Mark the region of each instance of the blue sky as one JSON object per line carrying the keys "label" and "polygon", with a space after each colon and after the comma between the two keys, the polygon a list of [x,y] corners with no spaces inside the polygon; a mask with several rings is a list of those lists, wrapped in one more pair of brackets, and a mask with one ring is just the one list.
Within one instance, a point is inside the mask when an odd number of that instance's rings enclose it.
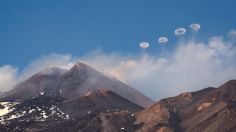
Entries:
{"label": "blue sky", "polygon": [[117,1],[105,0],[79,0],[73,1],[63,0],[28,0],[14,1],[2,0],[0,3],[0,66],[8,64],[23,68],[34,59],[46,54],[55,53],[63,54],[68,53],[77,56],[85,55],[88,51],[99,48],[106,52],[118,52],[135,54],[141,51],[138,46],[140,41],[147,41],[151,43],[151,47],[148,52],[153,53],[158,52],[159,48],[156,41],[159,36],[165,35],[169,37],[170,41],[167,50],[175,46],[176,38],[173,34],[174,29],[183,26],[187,28],[190,23],[200,23],[202,27],[201,31],[199,35],[199,39],[205,40],[210,36],[223,35],[232,29],[236,29],[235,0],[181,0],[177,1],[171,0],[121,0]]}

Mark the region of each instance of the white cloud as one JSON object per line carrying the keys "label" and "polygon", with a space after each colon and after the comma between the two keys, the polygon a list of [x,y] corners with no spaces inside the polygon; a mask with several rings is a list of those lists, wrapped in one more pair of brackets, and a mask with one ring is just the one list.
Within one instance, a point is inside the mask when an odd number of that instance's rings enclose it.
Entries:
{"label": "white cloud", "polygon": [[14,86],[15,85],[20,82],[23,81],[28,78],[34,74],[50,67],[59,67],[63,69],[69,69],[74,64],[74,60],[72,58],[70,54],[66,55],[54,54],[53,52],[53,54],[42,56],[41,58],[34,60],[26,67],[23,70],[19,71],[18,68],[12,67],[14,66],[7,65],[0,67],[0,91],[6,91],[13,88]]}
{"label": "white cloud", "polygon": [[42,70],[43,69],[45,69],[49,67],[59,67],[64,69],[68,69],[73,65],[75,60],[72,59],[71,55],[67,54],[64,55],[52,53],[52,54],[42,56],[41,58],[34,60],[26,67],[21,72],[21,77],[20,75],[19,80],[23,80]]}
{"label": "white cloud", "polygon": [[5,66],[0,67],[0,91],[4,91],[10,89],[15,85],[16,81],[17,72],[17,68],[13,67],[9,65],[5,65]]}
{"label": "white cloud", "polygon": [[92,56],[88,55],[88,56],[85,60],[90,64],[95,67],[110,75],[122,80],[133,86],[147,95],[155,99],[159,99],[164,97],[173,96],[182,92],[199,90],[206,87],[211,86],[217,87],[226,81],[232,79],[236,79],[236,65],[235,61],[236,55],[236,47],[229,41],[224,41],[222,37],[214,37],[209,39],[209,42],[205,43],[199,43],[192,41],[185,43],[178,44],[175,51],[167,57],[162,58],[150,55],[136,56],[129,56],[118,54],[105,54],[101,52],[98,52]]}
{"label": "white cloud", "polygon": [[51,65],[67,69],[77,62],[79,61],[83,61],[108,75],[115,77],[127,83],[154,99],[160,99],[162,98],[176,95],[182,92],[199,90],[208,86],[212,86],[216,87],[231,79],[236,79],[236,64],[235,60],[236,56],[236,49],[235,42],[230,40],[225,40],[221,37],[211,37],[207,43],[191,41],[179,43],[173,52],[163,57],[160,57],[147,54],[135,55],[130,54],[130,55],[118,53],[106,53],[100,50],[93,51],[82,57],[74,57],[70,55],[66,55],[52,54],[44,56],[34,61],[22,71],[18,74],[16,68],[9,66],[10,68],[1,67],[1,69],[9,69],[7,70],[0,70],[0,89],[4,90],[13,84],[12,81],[18,82],[41,70],[46,67]]}

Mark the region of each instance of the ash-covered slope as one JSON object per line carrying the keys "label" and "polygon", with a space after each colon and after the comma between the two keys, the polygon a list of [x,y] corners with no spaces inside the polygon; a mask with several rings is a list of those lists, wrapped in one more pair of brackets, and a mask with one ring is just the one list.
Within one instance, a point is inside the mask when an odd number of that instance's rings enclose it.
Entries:
{"label": "ash-covered slope", "polygon": [[[90,92],[85,95],[74,100],[70,101],[65,100],[59,96],[54,96],[48,93],[41,93],[35,97],[27,99],[22,102],[0,102],[1,105],[0,112],[3,115],[0,115],[0,131],[24,131],[28,132],[43,131],[47,132],[48,131],[58,132],[59,131],[65,132],[70,131],[79,131],[85,129],[87,130],[92,128],[87,128],[86,125],[91,121],[98,118],[101,113],[116,113],[124,111],[137,111],[143,109],[143,108],[116,94],[111,91],[105,90],[98,90],[96,91]],[[64,124],[62,126],[59,124]]]}
{"label": "ash-covered slope", "polygon": [[19,84],[11,91],[0,98],[1,101],[14,101],[19,100],[19,101],[23,100],[28,99],[35,96],[41,92],[46,92],[56,96],[59,95],[64,98],[68,100],[72,100],[82,96],[86,93],[91,91],[95,91],[99,89],[105,89],[110,90],[131,101],[139,105],[144,107],[149,106],[154,102],[144,95],[133,88],[125,84],[118,80],[108,77],[97,71],[91,67],[83,63],[78,63],[73,66],[70,70],[66,71],[60,71],[59,69],[55,70],[50,70],[50,72],[40,72],[34,75],[30,78],[23,82]]}
{"label": "ash-covered slope", "polygon": [[84,96],[78,98],[71,101],[66,101],[62,103],[61,109],[65,112],[71,116],[69,117],[78,118],[82,117],[85,115],[94,114],[98,114],[102,112],[118,111],[125,110],[129,110],[131,111],[136,110],[134,111],[142,110],[143,108],[135,104],[124,98],[109,90],[105,90],[101,89],[96,91],[86,93]]}
{"label": "ash-covered slope", "polygon": [[[88,132],[86,131],[95,132],[99,131],[106,132],[120,132],[124,131],[131,132],[203,132],[201,131],[210,132],[236,132],[236,81],[234,80],[227,82],[218,88],[208,88],[195,92],[191,92],[183,93],[177,96],[164,99],[158,102],[150,107],[140,111],[135,112],[133,111],[120,111],[116,112],[112,111],[108,112],[102,112],[96,116],[90,117],[85,118],[70,122],[63,122],[63,125],[62,124],[52,127],[46,130],[63,129],[62,125],[66,126],[70,125],[69,126],[75,130],[82,132]],[[84,123],[78,123],[79,120]],[[81,126],[79,127],[73,127],[75,126]]]}
{"label": "ash-covered slope", "polygon": [[177,96],[164,99],[158,102],[150,107],[140,111],[134,113],[130,111],[114,112],[106,113],[102,112],[91,120],[84,120],[86,125],[78,130],[84,132],[89,131],[94,132],[99,131],[108,132],[112,131],[117,132],[121,131],[138,132],[198,132],[202,131],[211,132],[232,132],[236,131],[236,81],[232,80],[227,82],[221,86],[217,88],[208,88],[195,92],[189,92],[183,93]]}
{"label": "ash-covered slope", "polygon": [[135,124],[143,124],[143,126],[136,131],[146,132],[144,131],[176,131],[197,132],[201,131],[214,132],[231,132],[236,131],[236,80],[231,81],[227,82],[218,88],[217,89],[213,88],[208,88],[197,92],[187,93],[183,93],[178,96],[165,99],[158,102],[152,106],[142,111],[137,113],[136,120]]}

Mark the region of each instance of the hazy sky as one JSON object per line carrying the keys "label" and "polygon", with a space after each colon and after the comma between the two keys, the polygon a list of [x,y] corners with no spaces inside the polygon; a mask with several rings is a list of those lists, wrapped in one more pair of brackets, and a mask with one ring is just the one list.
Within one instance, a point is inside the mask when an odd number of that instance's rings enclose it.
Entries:
{"label": "hazy sky", "polygon": [[167,35],[170,39],[167,50],[171,50],[175,44],[176,38],[173,34],[173,30],[178,27],[184,27],[188,28],[188,25],[192,23],[200,23],[202,27],[201,33],[198,37],[202,40],[206,39],[210,36],[223,35],[230,30],[236,28],[235,0],[146,0],[121,0],[117,1],[107,0],[62,0],[0,0],[0,66],[8,64],[16,66],[22,69],[34,59],[38,58],[43,55],[54,53],[64,54],[69,53],[76,56],[80,56],[85,54],[90,50],[100,48],[107,52],[111,52],[136,53],[140,51],[138,45],[139,41],[149,41],[152,45],[148,52],[153,53],[160,52],[156,42],[158,37],[162,35]]}

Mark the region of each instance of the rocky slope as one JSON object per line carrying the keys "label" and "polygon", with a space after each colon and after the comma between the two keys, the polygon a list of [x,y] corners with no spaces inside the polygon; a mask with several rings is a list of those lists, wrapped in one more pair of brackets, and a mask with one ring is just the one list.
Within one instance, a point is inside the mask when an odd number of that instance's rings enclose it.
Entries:
{"label": "rocky slope", "polygon": [[[207,88],[199,91],[193,92],[189,92],[183,93],[177,96],[168,98],[161,100],[150,107],[136,112],[132,111],[102,112],[92,118],[84,119],[79,119],[85,122],[80,129],[74,128],[76,130],[85,132],[89,131],[93,132],[98,131],[110,132],[111,131],[117,132],[121,131],[136,132],[197,132],[201,131],[212,132],[232,132],[236,131],[236,81],[232,80],[227,82],[221,86],[217,88]],[[79,120],[75,121],[73,126],[79,125]]]}
{"label": "rocky slope", "polygon": [[190,93],[183,93],[175,97],[164,99],[158,102],[152,106],[144,110],[137,113],[136,119],[135,123],[138,124],[142,123],[144,125],[138,131],[174,131],[197,132],[202,131],[213,132],[217,132],[236,131],[236,85],[236,80],[231,81],[227,82],[218,88],[210,88],[204,89],[200,91]]}
{"label": "rocky slope", "polygon": [[[66,131],[72,131],[87,132],[85,131],[95,132],[99,131],[106,132],[123,132],[121,131],[130,132],[197,132],[201,131],[210,132],[232,132],[236,131],[236,81],[232,80],[227,82],[221,86],[217,88],[207,88],[199,91],[193,92],[189,92],[183,93],[177,96],[168,98],[161,100],[150,107],[139,111],[130,111],[126,110],[122,111],[106,111],[92,116],[88,116],[84,118],[80,118],[70,122],[63,122],[62,124],[53,126],[44,131],[52,131],[57,128],[58,130],[63,129]],[[71,129],[65,129],[65,126],[70,126]]]}

